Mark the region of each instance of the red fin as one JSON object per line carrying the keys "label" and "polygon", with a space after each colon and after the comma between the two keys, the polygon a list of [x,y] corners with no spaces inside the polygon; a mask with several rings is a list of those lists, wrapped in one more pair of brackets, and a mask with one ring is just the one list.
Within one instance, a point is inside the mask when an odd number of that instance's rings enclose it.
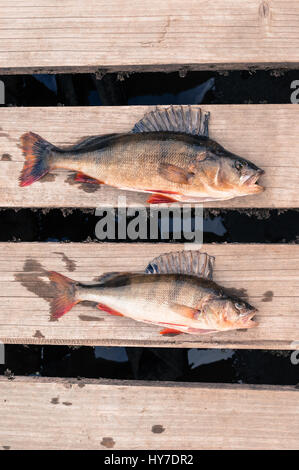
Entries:
{"label": "red fin", "polygon": [[169,181],[180,184],[190,184],[192,181],[195,175],[194,173],[189,171],[185,169],[172,164],[166,163],[161,163],[159,168],[159,172],[161,176],[162,176]]}
{"label": "red fin", "polygon": [[38,180],[51,170],[50,166],[49,157],[54,146],[36,134],[31,132],[29,132],[22,135],[20,139],[22,151],[25,158],[24,166],[19,179],[19,183],[21,187],[27,186]]}
{"label": "red fin", "polygon": [[172,307],[172,309],[180,315],[186,318],[191,319],[197,319],[199,315],[199,311],[190,307],[178,304],[173,304]]}
{"label": "red fin", "polygon": [[175,323],[165,322],[159,322],[159,325],[162,325],[166,324],[164,325],[178,326],[185,327],[186,325],[179,324]]}
{"label": "red fin", "polygon": [[104,183],[96,179],[90,177],[82,173],[78,172],[75,177],[74,180],[74,181],[84,183],[101,184],[103,184]]}
{"label": "red fin", "polygon": [[177,202],[176,200],[172,198],[165,195],[159,194],[152,194],[147,201],[147,203],[152,204],[166,203],[170,203]]}
{"label": "red fin", "polygon": [[179,335],[177,334],[182,334],[182,332],[178,330],[167,328],[166,328],[160,331],[161,336],[162,335],[172,334]]}
{"label": "red fin", "polygon": [[56,290],[56,294],[54,298],[51,303],[51,319],[57,319],[61,317],[71,309],[74,305],[81,300],[76,299],[76,282],[63,275],[53,271],[48,273],[49,279],[54,285]]}
{"label": "red fin", "polygon": [[209,334],[217,332],[219,330],[209,329],[203,329],[191,328],[191,327],[186,330],[187,333],[200,334]]}
{"label": "red fin", "polygon": [[119,316],[124,316],[124,315],[117,311],[101,303],[100,302],[97,306],[98,309],[99,307],[99,309],[104,311],[112,315]]}
{"label": "red fin", "polygon": [[150,189],[152,190],[145,190],[152,193],[156,193],[167,194],[179,195],[180,193],[173,191],[160,190],[154,189]]}

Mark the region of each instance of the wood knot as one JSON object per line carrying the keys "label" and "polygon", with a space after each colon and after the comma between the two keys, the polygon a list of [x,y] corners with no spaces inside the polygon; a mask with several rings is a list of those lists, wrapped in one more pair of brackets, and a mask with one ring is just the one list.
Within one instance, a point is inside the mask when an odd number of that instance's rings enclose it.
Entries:
{"label": "wood knot", "polygon": [[162,433],[166,430],[165,429],[162,425],[153,425],[152,428],[152,432],[158,434]]}
{"label": "wood knot", "polygon": [[113,438],[109,437],[103,437],[102,442],[101,440],[101,445],[107,448],[113,448],[115,444],[115,442]]}
{"label": "wood knot", "polygon": [[270,7],[268,2],[267,1],[263,1],[260,5],[259,10],[259,16],[264,19],[264,18],[268,18],[270,14]]}

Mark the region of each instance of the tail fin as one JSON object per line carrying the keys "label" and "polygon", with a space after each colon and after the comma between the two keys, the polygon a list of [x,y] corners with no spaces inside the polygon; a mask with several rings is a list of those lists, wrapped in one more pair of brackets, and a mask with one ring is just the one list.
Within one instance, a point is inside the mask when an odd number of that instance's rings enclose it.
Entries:
{"label": "tail fin", "polygon": [[51,319],[57,319],[61,317],[71,309],[79,301],[76,297],[76,286],[78,283],[59,273],[53,271],[48,273],[49,279],[54,285],[56,289],[56,295],[52,301],[51,308]]}
{"label": "tail fin", "polygon": [[27,186],[38,180],[43,176],[50,171],[50,166],[49,157],[54,146],[36,134],[29,132],[21,135],[21,145],[25,159],[24,166],[21,175],[19,179],[20,183],[20,186]]}

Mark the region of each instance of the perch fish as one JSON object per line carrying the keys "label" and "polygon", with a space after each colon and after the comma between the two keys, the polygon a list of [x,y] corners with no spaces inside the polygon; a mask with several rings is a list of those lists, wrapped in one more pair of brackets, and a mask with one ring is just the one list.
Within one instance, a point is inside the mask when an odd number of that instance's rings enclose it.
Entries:
{"label": "perch fish", "polygon": [[172,106],[168,108],[159,108],[145,115],[133,128],[131,132],[88,137],[78,144],[68,148],[58,148],[32,132],[22,134],[21,145],[26,160],[20,178],[20,186],[27,186],[38,180],[52,170],[63,169],[77,172],[75,181],[109,185],[124,190],[151,193],[147,203],[158,203],[189,202],[197,203],[208,201],[226,200],[236,197],[261,193],[264,188],[256,183],[264,171],[249,161],[228,151],[215,141],[210,139],[208,131],[209,113],[202,111],[200,107]]}
{"label": "perch fish", "polygon": [[156,258],[149,264],[144,272],[116,272],[103,274],[96,283],[83,283],[72,280],[56,272],[49,272],[49,279],[55,285],[56,295],[52,300],[51,309],[52,318],[57,319],[61,317],[71,309],[77,303],[86,300],[96,302],[99,309],[113,315],[128,317],[140,322],[150,323],[162,327],[161,334],[176,334],[185,333],[196,334],[213,333],[235,329],[252,328],[258,324],[252,319],[257,310],[246,302],[229,294],[212,280],[214,257],[197,251],[181,251],[183,252],[165,254]]}

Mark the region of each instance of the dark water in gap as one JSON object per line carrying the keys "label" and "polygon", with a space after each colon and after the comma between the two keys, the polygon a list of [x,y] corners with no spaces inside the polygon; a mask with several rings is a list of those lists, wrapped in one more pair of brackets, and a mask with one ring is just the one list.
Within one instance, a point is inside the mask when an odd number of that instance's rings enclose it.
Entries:
{"label": "dark water in gap", "polygon": [[[185,381],[270,384],[295,384],[299,382],[299,365],[292,365],[290,351],[241,350],[150,348],[127,348],[5,345],[6,363],[0,367],[0,375],[9,369],[16,375],[34,375],[72,377],[102,377],[122,379],[176,380]],[[87,106],[110,105],[203,104],[285,103],[290,103],[291,82],[299,79],[299,71],[270,70],[266,71],[254,71],[190,72],[184,78],[177,73],[108,74],[98,81],[93,74],[62,75],[0,76],[5,85],[6,106]],[[204,212],[204,242],[299,243],[299,210],[206,210]],[[0,241],[46,241],[65,242],[96,241],[94,230],[97,219],[93,210],[65,209],[31,209],[1,209]]]}
{"label": "dark water in gap", "polygon": [[5,85],[6,106],[86,106],[109,105],[151,105],[174,104],[210,104],[289,103],[292,90],[290,86],[293,81],[299,79],[299,72],[295,70],[248,71],[212,71],[188,72],[186,76],[182,78],[177,72],[169,73],[155,73],[107,74],[100,81],[92,74],[30,75],[0,76]]}
{"label": "dark water in gap", "polygon": [[[95,215],[95,209],[76,209],[68,208],[64,209],[32,209],[0,209],[1,224],[0,241],[8,241],[27,242],[31,241],[46,242],[80,242],[87,241],[100,242],[95,235],[95,225],[101,218]],[[214,210],[204,209],[203,233],[204,243],[217,242],[262,243],[299,243],[299,210],[248,210],[244,209],[238,210]],[[149,243],[158,241],[171,242],[179,240],[173,240],[172,231],[170,225],[169,240],[162,239],[159,232],[159,238],[155,241],[143,239]],[[116,234],[117,232],[117,212],[116,214]],[[130,239],[120,241],[130,243]],[[189,241],[182,238],[180,242]]]}
{"label": "dark water in gap", "polygon": [[291,351],[236,350],[164,348],[85,347],[6,345],[6,364],[0,367],[0,375],[9,369],[16,375],[36,375],[54,377],[74,377],[155,380],[168,380],[172,381],[265,384],[295,385],[299,382],[298,375],[298,365],[294,365],[291,360]]}

